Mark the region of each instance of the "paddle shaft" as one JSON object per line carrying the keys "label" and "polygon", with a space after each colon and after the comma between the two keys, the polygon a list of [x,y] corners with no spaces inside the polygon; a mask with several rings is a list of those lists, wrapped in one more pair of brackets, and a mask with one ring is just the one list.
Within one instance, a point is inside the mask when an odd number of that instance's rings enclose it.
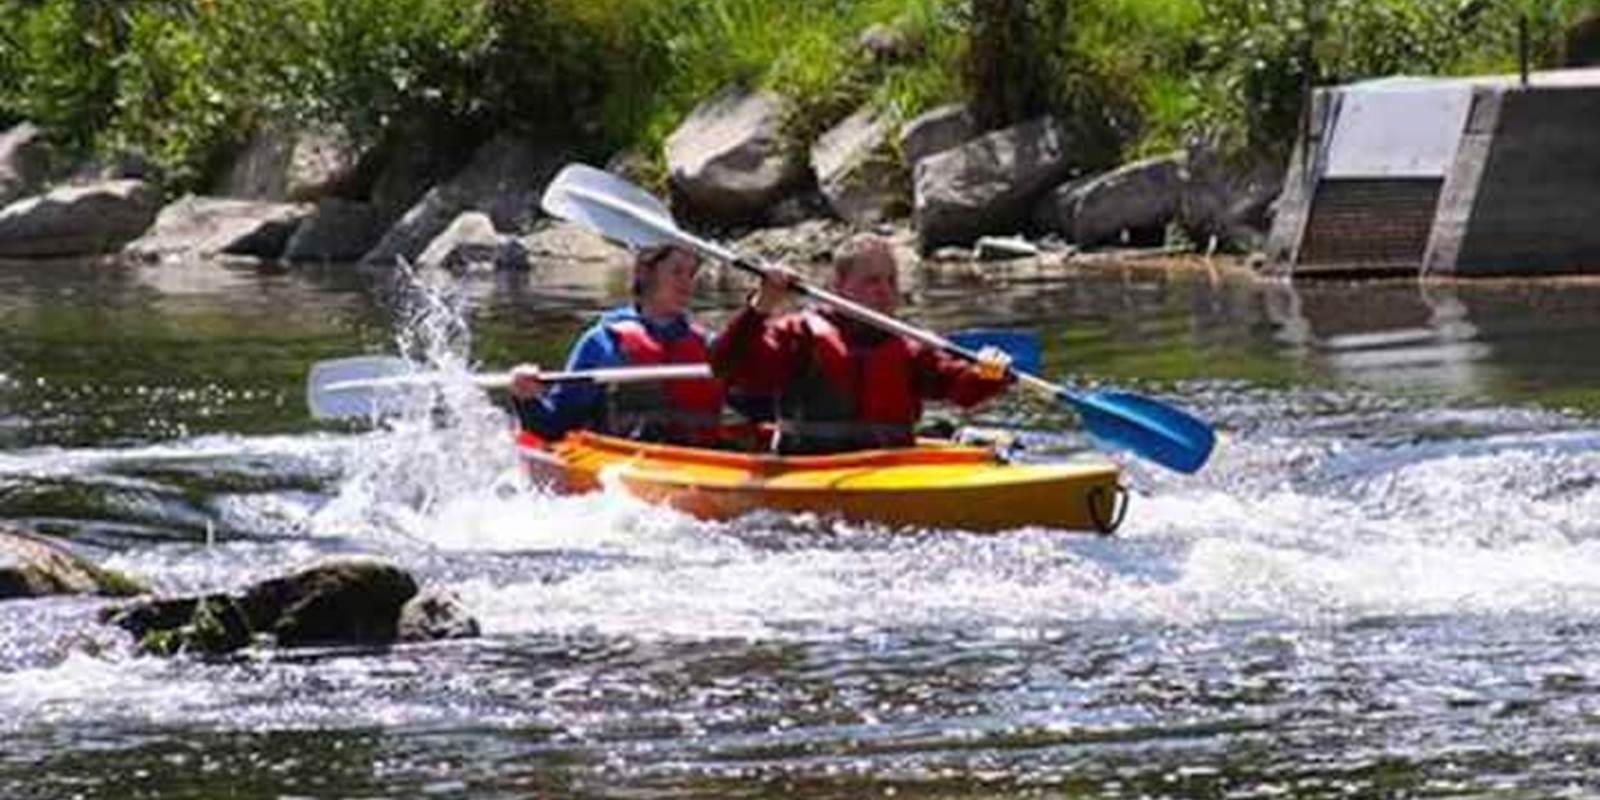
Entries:
{"label": "paddle shaft", "polygon": [[[708,364],[675,364],[654,366],[603,368],[574,371],[540,372],[537,379],[546,384],[570,384],[583,383],[610,384],[707,378],[712,375]],[[338,381],[321,386],[322,391],[333,392],[397,385],[426,383],[438,381],[437,375],[432,373],[419,373],[415,375],[406,375]],[[506,388],[513,382],[512,372],[477,373],[470,377],[475,385],[488,389]]]}
{"label": "paddle shaft", "polygon": [[[670,239],[764,280],[770,268],[760,263],[741,256],[724,246],[680,229],[672,220],[647,213],[605,194],[580,187],[572,187],[567,190],[589,201],[630,217],[650,227],[663,238]],[[977,352],[956,344],[933,332],[914,326],[809,283],[797,279],[791,283],[791,290],[803,296],[814,299],[866,324],[894,333],[974,362],[978,360]],[[1047,396],[1053,397],[1070,394],[1066,389],[1032,374],[1013,369],[1011,373],[1023,384]]]}

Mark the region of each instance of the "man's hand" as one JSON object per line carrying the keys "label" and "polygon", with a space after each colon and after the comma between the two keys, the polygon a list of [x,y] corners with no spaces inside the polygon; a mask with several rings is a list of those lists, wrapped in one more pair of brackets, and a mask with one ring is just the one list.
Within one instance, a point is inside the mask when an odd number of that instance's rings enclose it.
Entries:
{"label": "man's hand", "polygon": [[775,265],[767,268],[760,288],[750,302],[750,307],[759,313],[766,315],[774,314],[792,302],[794,284],[800,280],[800,276],[788,268]]}
{"label": "man's hand", "polygon": [[1005,351],[993,346],[986,346],[978,352],[974,368],[981,379],[987,381],[1000,381],[1006,378],[1012,363],[1012,357]]}
{"label": "man's hand", "polygon": [[510,369],[512,380],[510,387],[510,393],[517,398],[523,400],[528,400],[540,397],[546,391],[546,384],[539,378],[542,374],[540,368],[533,364],[520,364]]}

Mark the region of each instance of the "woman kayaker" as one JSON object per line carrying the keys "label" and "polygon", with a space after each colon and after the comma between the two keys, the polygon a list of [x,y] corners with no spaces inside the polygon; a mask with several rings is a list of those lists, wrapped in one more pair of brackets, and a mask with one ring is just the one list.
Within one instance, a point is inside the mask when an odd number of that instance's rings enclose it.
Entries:
{"label": "woman kayaker", "polygon": [[[922,413],[924,400],[946,400],[968,408],[999,394],[1008,384],[1009,356],[996,348],[984,348],[977,363],[970,363],[907,338],[868,326],[830,308],[775,316],[792,298],[793,273],[774,267],[745,308],[735,315],[713,344],[711,361],[714,373],[726,381],[730,393],[770,397],[776,406],[780,453],[825,453],[881,447],[905,447],[915,443],[914,427]],[[834,258],[831,290],[883,314],[893,314],[899,302],[898,272],[891,244],[879,235],[863,234],[847,239]]]}
{"label": "woman kayaker", "polygon": [[[724,395],[721,380],[699,379],[617,385],[609,388],[585,383],[571,383],[548,387],[539,380],[539,366],[525,363],[513,369],[512,400],[523,427],[552,442],[577,427],[647,441],[698,444],[712,443],[719,425]],[[574,344],[567,361],[566,370],[704,362],[708,360],[707,333],[688,316],[700,259],[694,252],[672,244],[643,249],[636,254],[633,269],[633,302],[604,313]]]}

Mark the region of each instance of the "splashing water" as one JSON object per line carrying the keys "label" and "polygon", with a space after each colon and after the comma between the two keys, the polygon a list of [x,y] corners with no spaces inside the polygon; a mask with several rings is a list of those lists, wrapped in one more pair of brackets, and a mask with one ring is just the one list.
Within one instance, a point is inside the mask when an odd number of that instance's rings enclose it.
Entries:
{"label": "splashing water", "polygon": [[334,498],[317,514],[311,527],[313,533],[428,544],[434,516],[477,497],[490,497],[504,491],[516,465],[507,413],[471,382],[469,300],[454,282],[417,273],[402,264],[397,284],[404,287],[396,336],[397,350],[417,363],[419,369],[444,375],[431,394],[407,393],[413,402],[399,413],[382,421],[378,430],[353,442],[347,475]]}

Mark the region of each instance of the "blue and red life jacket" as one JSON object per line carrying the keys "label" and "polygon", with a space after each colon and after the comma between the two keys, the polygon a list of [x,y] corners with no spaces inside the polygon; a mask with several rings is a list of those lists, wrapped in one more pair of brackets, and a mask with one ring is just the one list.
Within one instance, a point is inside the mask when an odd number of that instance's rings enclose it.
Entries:
{"label": "blue and red life jacket", "polygon": [[[706,378],[614,385],[608,391],[605,424],[607,433],[643,440],[693,444],[709,444],[716,440],[724,399],[724,386],[721,380]],[[636,320],[619,320],[606,325],[629,365],[695,364],[708,362],[707,334],[704,329],[692,323],[687,334],[667,342],[653,337],[644,324]]]}

